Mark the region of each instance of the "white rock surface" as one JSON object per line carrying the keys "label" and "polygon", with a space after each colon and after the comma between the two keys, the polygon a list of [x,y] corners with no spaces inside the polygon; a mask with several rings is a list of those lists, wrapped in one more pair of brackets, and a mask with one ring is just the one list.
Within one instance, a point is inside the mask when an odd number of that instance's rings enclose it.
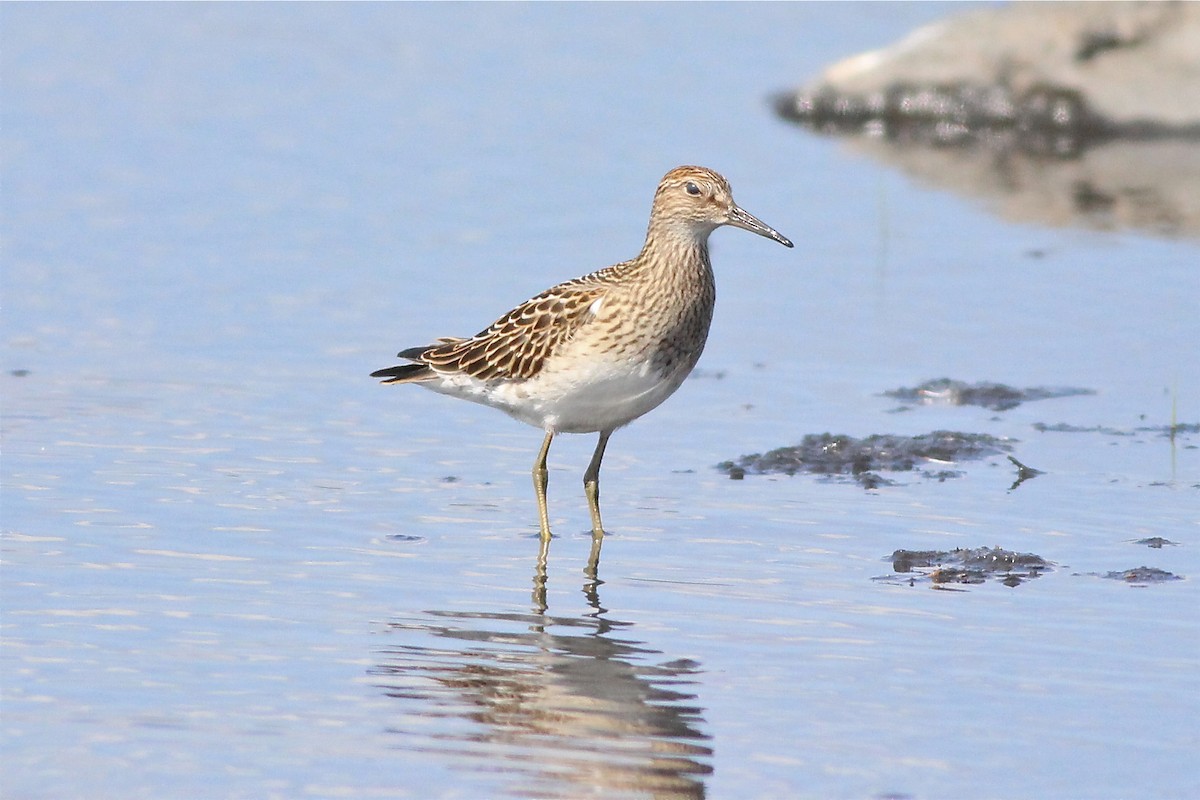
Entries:
{"label": "white rock surface", "polygon": [[897,84],[940,85],[963,83],[983,86],[1006,85],[1019,95],[1043,84],[1080,92],[1094,112],[1120,125],[1150,122],[1168,126],[1200,126],[1200,2],[1069,2],[1065,3],[1020,3],[970,12],[918,29],[901,41],[886,48],[857,55],[834,64],[801,91],[831,89],[842,93],[867,95]]}

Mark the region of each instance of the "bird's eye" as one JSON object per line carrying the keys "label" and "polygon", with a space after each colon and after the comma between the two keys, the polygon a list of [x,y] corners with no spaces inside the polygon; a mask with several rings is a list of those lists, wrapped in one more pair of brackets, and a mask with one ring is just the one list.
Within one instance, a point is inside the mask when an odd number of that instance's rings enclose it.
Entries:
{"label": "bird's eye", "polygon": [[689,181],[685,185],[685,189],[689,195],[695,196],[699,196],[701,193],[701,191],[697,184]]}

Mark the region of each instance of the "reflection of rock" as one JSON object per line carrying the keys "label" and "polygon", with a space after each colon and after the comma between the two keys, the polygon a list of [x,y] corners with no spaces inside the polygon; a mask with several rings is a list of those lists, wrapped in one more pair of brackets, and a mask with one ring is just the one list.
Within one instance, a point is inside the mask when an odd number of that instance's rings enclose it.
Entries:
{"label": "reflection of rock", "polygon": [[1045,159],[1013,151],[995,151],[985,148],[956,148],[904,147],[888,140],[858,138],[853,147],[912,175],[930,185],[969,195],[982,195],[1003,218],[1019,222],[1109,230],[1131,228],[1162,235],[1200,236],[1200,143],[1177,141],[1113,141],[1087,150],[1069,159]]}
{"label": "reflection of rock", "polygon": [[632,794],[650,798],[702,798],[705,794],[704,777],[711,773],[709,737],[700,730],[702,710],[694,705],[695,695],[687,691],[698,665],[685,661],[647,664],[657,653],[636,642],[610,635],[624,624],[602,618],[560,618],[543,615],[430,612],[435,619],[420,623],[393,623],[391,630],[406,636],[384,651],[382,663],[373,671],[388,695],[417,703],[394,731],[408,739],[405,748],[460,755],[485,771],[501,770],[514,776],[513,795],[538,797],[619,796]]}
{"label": "reflection of rock", "polygon": [[780,114],[823,131],[866,134],[862,148],[936,185],[993,198],[1006,216],[1019,220],[1104,228],[1128,226],[1166,234],[1200,234],[1200,82],[1200,3],[1027,3],[976,11],[920,29],[898,44],[836,63],[811,85],[778,99]]}

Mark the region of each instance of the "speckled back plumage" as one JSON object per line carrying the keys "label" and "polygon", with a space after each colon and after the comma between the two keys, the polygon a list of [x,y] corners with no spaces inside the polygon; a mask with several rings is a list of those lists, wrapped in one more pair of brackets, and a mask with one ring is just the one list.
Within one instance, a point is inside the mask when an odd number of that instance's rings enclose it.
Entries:
{"label": "speckled back plumage", "polygon": [[437,374],[461,373],[482,381],[530,379],[537,375],[555,352],[597,317],[593,307],[599,300],[622,311],[622,316],[637,316],[641,327],[632,338],[620,341],[622,330],[597,331],[600,342],[620,349],[649,354],[657,371],[666,372],[694,366],[704,346],[715,302],[715,284],[705,244],[690,233],[682,238],[671,228],[653,224],[675,210],[669,192],[688,180],[704,180],[729,196],[728,183],[719,174],[700,167],[682,167],[672,170],[658,186],[646,245],[639,257],[557,285],[524,302],[470,338],[448,338],[427,346],[402,351],[399,355],[419,363],[395,368],[402,371],[387,382],[408,382],[434,379]]}
{"label": "speckled back plumage", "polygon": [[563,342],[569,341],[593,316],[589,307],[604,294],[606,280],[598,273],[560,284],[521,304],[472,337],[450,341],[401,355],[423,362],[435,373],[459,372],[480,380],[526,380],[538,374]]}
{"label": "speckled back plumage", "polygon": [[493,406],[544,429],[581,432],[623,425],[654,407],[675,390],[698,361],[706,341],[715,302],[715,284],[707,246],[708,235],[718,226],[730,223],[791,244],[735,205],[728,182],[713,170],[686,165],[669,171],[656,190],[644,247],[634,259],[564,282],[522,303],[471,338],[443,338],[433,344],[402,351],[399,355],[414,362],[373,373],[389,382],[417,382],[441,392]]}

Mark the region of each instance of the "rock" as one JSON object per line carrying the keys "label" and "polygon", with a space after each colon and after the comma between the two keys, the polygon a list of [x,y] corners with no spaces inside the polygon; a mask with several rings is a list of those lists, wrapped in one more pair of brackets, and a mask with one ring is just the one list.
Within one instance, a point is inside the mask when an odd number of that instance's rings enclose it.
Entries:
{"label": "rock", "polygon": [[1003,215],[1021,221],[1102,228],[1132,227],[1169,235],[1200,235],[1200,98],[1200,2],[1022,3],[974,11],[919,29],[895,45],[842,60],[805,87],[776,98],[779,114],[820,131],[859,135],[855,145],[935,185],[986,196]]}
{"label": "rock", "polygon": [[1182,129],[1200,133],[1200,4],[1185,2],[1074,3],[1019,3],[974,11],[918,29],[896,45],[848,58],[829,67],[817,81],[796,95],[810,97],[823,91],[866,98],[902,87],[975,87],[982,108],[991,105],[1000,118],[1012,114],[1001,97],[1040,98],[1050,117],[1070,110],[1053,111],[1054,97],[1081,99],[1090,113],[1114,128],[1133,131]]}

